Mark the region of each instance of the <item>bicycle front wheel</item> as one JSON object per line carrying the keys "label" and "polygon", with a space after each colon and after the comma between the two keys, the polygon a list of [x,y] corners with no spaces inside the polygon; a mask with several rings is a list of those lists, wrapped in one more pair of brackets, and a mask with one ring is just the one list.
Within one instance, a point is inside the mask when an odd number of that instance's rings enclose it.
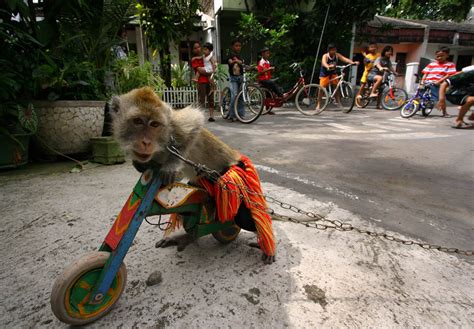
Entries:
{"label": "bicycle front wheel", "polygon": [[231,91],[229,87],[225,87],[222,91],[221,93],[220,102],[220,109],[221,115],[223,119],[227,119],[229,116],[229,111],[231,99]]}
{"label": "bicycle front wheel", "polygon": [[321,113],[327,108],[329,98],[326,89],[317,84],[308,84],[301,88],[297,93],[295,99],[296,107],[298,111],[305,115],[316,115]]}
{"label": "bicycle front wheel", "polygon": [[[256,86],[247,86],[238,93],[234,106],[236,116],[240,122],[248,124],[254,122],[261,115],[263,110],[263,106],[264,96],[261,90]],[[243,103],[243,109],[240,114],[238,108],[239,103]]]}
{"label": "bicycle front wheel", "polygon": [[416,100],[406,102],[401,109],[400,113],[401,117],[406,118],[412,117],[417,112],[419,108],[419,104],[418,100],[414,99]]}
{"label": "bicycle front wheel", "polygon": [[353,88],[351,84],[347,82],[343,82],[341,85],[341,95],[340,102],[343,108],[342,111],[345,113],[349,113],[352,109],[355,103],[354,94]]}
{"label": "bicycle front wheel", "polygon": [[386,110],[396,110],[400,109],[404,105],[408,98],[408,96],[405,90],[401,88],[397,88],[395,87],[393,88],[384,90],[382,94],[382,107]]}

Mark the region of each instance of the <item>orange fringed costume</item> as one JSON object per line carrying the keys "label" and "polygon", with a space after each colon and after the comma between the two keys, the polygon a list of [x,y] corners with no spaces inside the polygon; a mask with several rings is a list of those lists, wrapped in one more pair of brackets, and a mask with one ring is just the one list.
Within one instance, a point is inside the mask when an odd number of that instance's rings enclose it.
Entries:
{"label": "orange fringed costume", "polygon": [[217,215],[218,219],[222,222],[230,221],[234,219],[237,213],[242,200],[247,208],[249,209],[257,230],[257,238],[261,249],[267,256],[275,256],[275,243],[273,234],[271,217],[266,213],[267,207],[262,191],[259,178],[255,168],[249,158],[242,155],[240,160],[244,163],[245,169],[235,165],[232,167],[214,183],[209,182],[206,178],[202,178],[198,181],[216,201]]}

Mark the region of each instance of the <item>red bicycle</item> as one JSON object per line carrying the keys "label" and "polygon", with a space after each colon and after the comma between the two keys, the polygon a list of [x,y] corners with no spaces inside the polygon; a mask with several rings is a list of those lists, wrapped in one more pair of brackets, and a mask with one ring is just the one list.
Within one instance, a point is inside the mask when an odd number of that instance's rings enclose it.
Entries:
{"label": "red bicycle", "polygon": [[[276,107],[282,107],[284,103],[295,97],[296,109],[304,115],[315,115],[320,113],[327,106],[329,99],[326,89],[317,84],[306,84],[304,77],[303,71],[299,63],[294,63],[289,66],[295,71],[299,70],[299,78],[291,89],[284,93],[282,97],[278,96],[268,88],[261,86],[259,87],[265,95],[264,106],[262,114],[266,114]],[[318,95],[321,95],[320,99],[318,107]]]}

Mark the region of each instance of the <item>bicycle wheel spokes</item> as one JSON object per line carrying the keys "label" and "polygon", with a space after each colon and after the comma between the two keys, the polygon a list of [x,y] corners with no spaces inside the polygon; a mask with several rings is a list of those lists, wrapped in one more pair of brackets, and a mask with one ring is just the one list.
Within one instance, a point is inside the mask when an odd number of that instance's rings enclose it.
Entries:
{"label": "bicycle wheel spokes", "polygon": [[265,100],[268,100],[266,101],[273,99],[273,94],[269,89],[262,87],[260,87],[261,91],[263,92],[264,98],[264,105],[262,113],[262,115],[269,113],[273,108],[273,107],[265,105]]}
{"label": "bicycle wheel spokes", "polygon": [[360,96],[362,97],[356,97],[355,104],[358,108],[365,108],[370,103],[370,99],[369,97],[370,93],[370,89],[367,87],[361,92]]}
{"label": "bicycle wheel spokes", "polygon": [[382,107],[387,110],[397,110],[401,108],[405,103],[408,98],[408,96],[405,90],[404,89],[393,87],[395,88],[390,89],[386,89],[382,94]]}
{"label": "bicycle wheel spokes", "polygon": [[417,100],[413,100],[405,103],[402,107],[400,113],[401,117],[406,118],[412,117],[418,111],[419,107],[419,103]]}
{"label": "bicycle wheel spokes", "polygon": [[[240,91],[236,98],[235,106],[235,110],[236,116],[242,123],[250,123],[255,121],[261,114],[263,110],[263,105],[264,95],[258,87],[254,86],[247,86],[246,88]],[[239,103],[243,104],[243,110],[239,114],[238,107]]]}
{"label": "bicycle wheel spokes", "polygon": [[231,92],[229,87],[227,87],[222,90],[220,101],[220,108],[221,116],[225,119],[227,119],[229,116],[229,111],[231,99]]}
{"label": "bicycle wheel spokes", "polygon": [[354,94],[352,85],[349,83],[345,82],[341,84],[341,95],[340,102],[343,108],[343,111],[347,113],[351,111],[352,109],[354,98]]}
{"label": "bicycle wheel spokes", "polygon": [[295,101],[297,110],[306,115],[314,115],[319,114],[326,109],[329,99],[327,91],[318,84],[309,84],[301,88],[296,95]]}

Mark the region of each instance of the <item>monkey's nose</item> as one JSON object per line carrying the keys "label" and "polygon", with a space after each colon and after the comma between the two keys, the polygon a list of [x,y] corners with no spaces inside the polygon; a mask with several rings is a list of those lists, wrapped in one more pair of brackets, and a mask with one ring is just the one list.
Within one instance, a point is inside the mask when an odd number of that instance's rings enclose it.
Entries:
{"label": "monkey's nose", "polygon": [[145,151],[150,151],[151,147],[151,143],[152,145],[151,141],[147,140],[142,140],[142,147],[143,147]]}

